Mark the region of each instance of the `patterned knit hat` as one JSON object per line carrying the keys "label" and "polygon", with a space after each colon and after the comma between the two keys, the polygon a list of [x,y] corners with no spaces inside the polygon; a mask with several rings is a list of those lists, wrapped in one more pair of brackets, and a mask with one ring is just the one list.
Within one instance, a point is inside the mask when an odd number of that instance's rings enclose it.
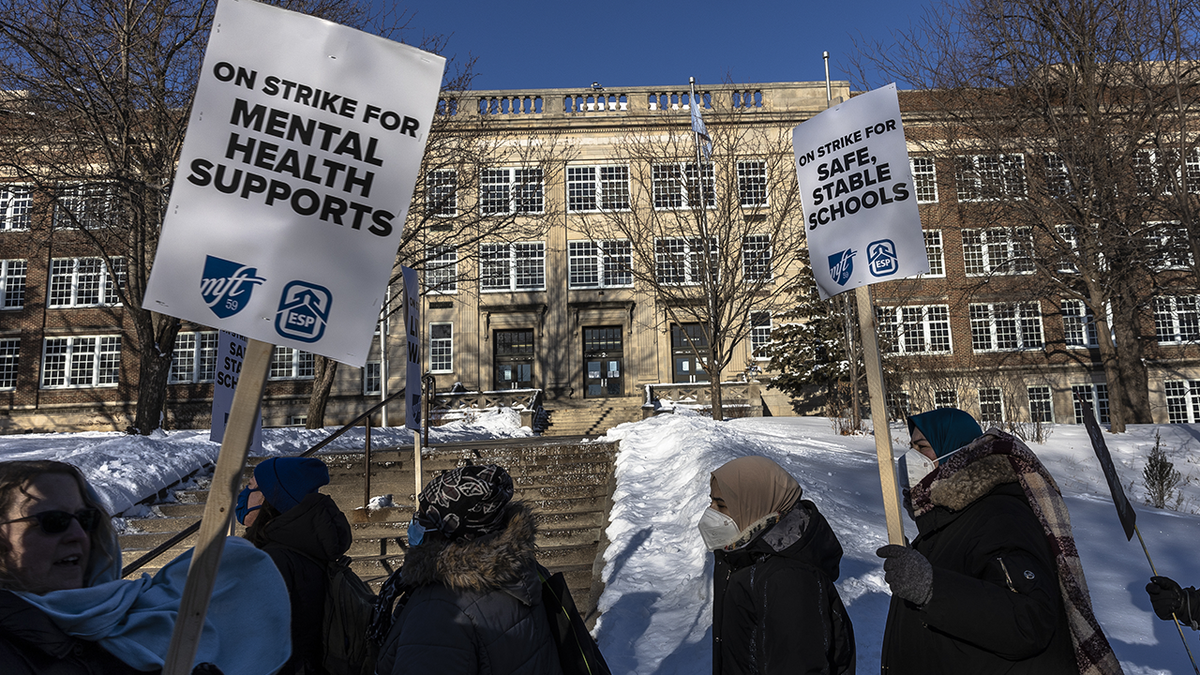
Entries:
{"label": "patterned knit hat", "polygon": [[504,509],[514,494],[513,482],[506,469],[494,464],[462,467],[443,473],[435,478],[420,492],[416,521],[427,530],[437,531],[450,540],[466,537],[472,538],[498,530],[504,525]]}

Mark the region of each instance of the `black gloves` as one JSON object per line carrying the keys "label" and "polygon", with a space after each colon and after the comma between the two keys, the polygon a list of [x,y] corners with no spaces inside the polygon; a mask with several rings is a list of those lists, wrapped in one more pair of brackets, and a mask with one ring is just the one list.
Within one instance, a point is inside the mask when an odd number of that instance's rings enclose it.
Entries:
{"label": "black gloves", "polygon": [[1160,619],[1171,621],[1173,616],[1193,628],[1197,629],[1197,623],[1192,617],[1190,593],[1195,589],[1184,589],[1176,582],[1168,577],[1160,576],[1153,576],[1145,588],[1150,598],[1153,610]]}
{"label": "black gloves", "polygon": [[920,606],[926,604],[932,598],[932,566],[925,557],[914,549],[899,545],[889,544],[878,549],[876,554],[884,559],[885,580],[890,587],[893,594]]}

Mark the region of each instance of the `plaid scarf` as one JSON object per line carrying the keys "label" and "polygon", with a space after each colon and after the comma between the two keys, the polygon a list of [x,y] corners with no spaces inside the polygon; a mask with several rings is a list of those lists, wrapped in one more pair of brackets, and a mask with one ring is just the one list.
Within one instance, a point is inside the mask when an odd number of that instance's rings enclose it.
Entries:
{"label": "plaid scarf", "polygon": [[[983,458],[996,457],[992,461],[1007,462],[1025,494],[1030,506],[1040,523],[1056,562],[1059,585],[1066,612],[1080,675],[1118,675],[1122,673],[1120,664],[1094,616],[1083,570],[1072,533],[1068,511],[1054,480],[1031,450],[1020,440],[993,427],[954,455],[908,492],[914,519],[938,506],[947,506],[946,492],[951,478]],[[957,510],[967,504],[951,506]]]}

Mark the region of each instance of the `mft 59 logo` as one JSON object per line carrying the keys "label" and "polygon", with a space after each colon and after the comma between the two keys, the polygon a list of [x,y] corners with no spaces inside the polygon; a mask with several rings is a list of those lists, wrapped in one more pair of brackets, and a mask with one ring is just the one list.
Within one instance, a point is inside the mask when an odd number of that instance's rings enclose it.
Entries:
{"label": "mft 59 logo", "polygon": [[297,280],[291,282],[284,288],[275,322],[276,332],[282,336],[304,342],[317,342],[322,336],[327,323],[333,296],[329,290],[321,286]]}
{"label": "mft 59 logo", "polygon": [[207,255],[200,285],[200,289],[203,300],[216,316],[223,319],[237,314],[247,305],[256,286],[265,282],[265,278],[257,276],[257,269],[240,263]]}

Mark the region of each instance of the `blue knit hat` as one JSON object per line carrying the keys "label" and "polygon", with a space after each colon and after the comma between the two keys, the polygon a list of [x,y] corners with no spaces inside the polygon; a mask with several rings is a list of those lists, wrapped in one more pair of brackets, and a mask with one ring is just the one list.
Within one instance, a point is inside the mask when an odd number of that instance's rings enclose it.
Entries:
{"label": "blue knit hat", "polygon": [[273,457],[258,464],[254,470],[254,478],[266,501],[282,513],[297,505],[304,497],[330,482],[329,472],[325,463],[319,459],[291,457]]}

